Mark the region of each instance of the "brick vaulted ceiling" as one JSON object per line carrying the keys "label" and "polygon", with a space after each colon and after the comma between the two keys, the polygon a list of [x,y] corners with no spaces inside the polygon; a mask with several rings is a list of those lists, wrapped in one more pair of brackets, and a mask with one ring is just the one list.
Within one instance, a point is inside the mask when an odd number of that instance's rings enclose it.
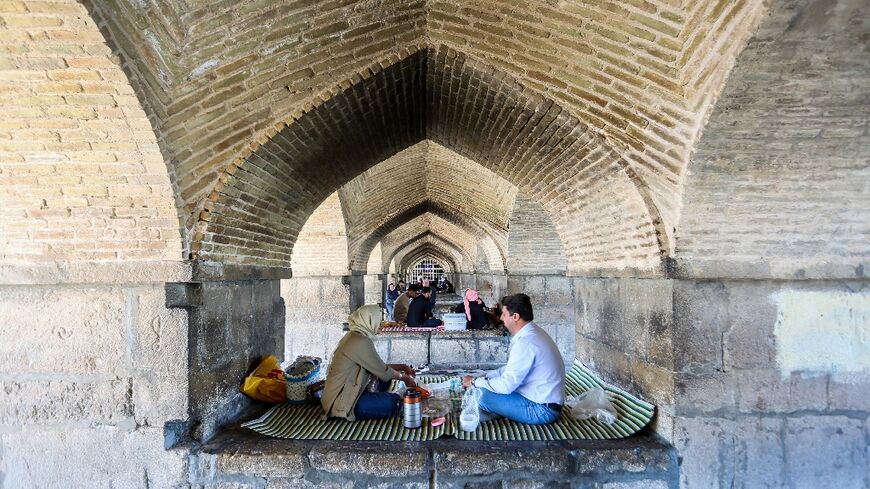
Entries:
{"label": "brick vaulted ceiling", "polygon": [[482,165],[538,203],[550,214],[564,245],[569,271],[580,273],[630,268],[652,270],[673,253],[673,230],[679,217],[684,179],[691,152],[733,61],[754,29],[763,8],[761,0],[708,2],[660,0],[526,2],[450,1],[216,2],[109,0],[91,3],[90,10],[117,51],[151,120],[173,179],[187,247],[199,259],[287,267],[293,242],[306,218],[327,195],[375,164],[423,140],[430,140]]}

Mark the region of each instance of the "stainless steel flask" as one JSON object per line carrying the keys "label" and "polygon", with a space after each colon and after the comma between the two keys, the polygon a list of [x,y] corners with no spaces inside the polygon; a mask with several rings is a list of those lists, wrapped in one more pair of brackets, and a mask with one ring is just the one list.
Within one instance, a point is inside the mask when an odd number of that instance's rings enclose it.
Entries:
{"label": "stainless steel flask", "polygon": [[422,423],[421,397],[420,392],[414,389],[408,389],[405,394],[403,401],[403,419],[404,427],[408,429],[413,429],[421,427]]}

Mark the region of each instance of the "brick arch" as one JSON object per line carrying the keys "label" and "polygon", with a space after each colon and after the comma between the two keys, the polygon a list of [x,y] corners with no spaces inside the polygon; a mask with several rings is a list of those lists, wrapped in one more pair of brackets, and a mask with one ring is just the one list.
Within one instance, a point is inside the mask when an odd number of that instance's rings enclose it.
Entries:
{"label": "brick arch", "polygon": [[490,245],[486,247],[487,252],[493,254],[491,260],[499,262],[504,262],[504,248],[496,243],[504,243],[505,238],[485,223],[480,222],[468,216],[458,214],[436,202],[424,201],[393,216],[376,229],[372,231],[364,241],[357,246],[354,254],[350,260],[351,270],[356,270],[362,263],[367,263],[369,255],[376,244],[389,235],[419,218],[427,216],[434,216],[465,232],[468,237],[464,240],[467,244],[471,244],[475,241],[486,241]]}
{"label": "brick arch", "polygon": [[476,221],[501,243],[500,253],[505,252],[504,237],[508,231],[508,223],[517,188],[475,162],[429,140],[424,140],[398,153],[357,176],[339,190],[346,210],[349,246],[353,256],[359,247],[369,242],[371,234],[394,215],[427,200],[434,202],[458,218]]}
{"label": "brick arch", "polygon": [[462,271],[471,272],[474,262],[473,256],[468,249],[461,244],[455,243],[450,237],[446,237],[436,234],[429,230],[425,230],[408,238],[403,242],[389,252],[391,262],[394,258],[403,256],[411,249],[425,243],[432,245],[436,245],[442,249],[449,250],[462,259],[456,260],[456,267],[457,271]]}
{"label": "brick arch", "polygon": [[401,260],[397,265],[398,269],[403,273],[407,272],[415,263],[426,258],[431,258],[437,260],[445,266],[450,273],[454,273],[460,270],[453,259],[446,253],[437,247],[426,244],[422,244],[410,250],[406,254],[401,256]]}
{"label": "brick arch", "polygon": [[[628,268],[655,270],[669,246],[653,204],[644,197],[643,187],[624,160],[605,140],[553,101],[539,96],[492,67],[444,47],[417,51],[385,68],[359,79],[281,128],[257,146],[245,160],[231,166],[220,179],[203,212],[193,248],[201,259],[282,267],[287,261],[301,224],[324,196],[375,164],[427,137],[477,162],[518,187],[551,214],[564,245],[570,269],[577,273]],[[461,111],[459,107],[471,101],[475,110]]]}

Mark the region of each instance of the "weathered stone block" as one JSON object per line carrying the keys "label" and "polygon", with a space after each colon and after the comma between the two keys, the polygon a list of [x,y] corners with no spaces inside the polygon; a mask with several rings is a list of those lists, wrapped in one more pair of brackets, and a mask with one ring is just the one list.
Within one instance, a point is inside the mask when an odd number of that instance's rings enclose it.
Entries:
{"label": "weathered stone block", "polygon": [[376,451],[363,448],[350,448],[341,451],[331,450],[327,448],[313,448],[309,455],[311,467],[321,471],[338,474],[354,474],[383,477],[410,477],[424,475],[428,475],[427,452],[423,447],[408,447],[404,449],[386,449],[382,447]]}
{"label": "weathered stone block", "polygon": [[[525,292],[525,276],[508,276],[507,283],[506,294],[513,294],[523,292]],[[496,302],[500,300],[500,298],[496,298]]]}
{"label": "weathered stone block", "polygon": [[391,339],[389,335],[381,335],[376,338],[373,341],[376,350],[381,358],[387,363],[397,363],[390,360]]}
{"label": "weathered stone block", "polygon": [[320,481],[314,482],[301,478],[268,478],[266,485],[266,489],[317,489],[321,488],[326,489],[350,489],[354,484],[353,480],[341,481],[343,482],[333,481]]}
{"label": "weathered stone block", "polygon": [[263,477],[303,477],[305,469],[305,451],[291,447],[282,452],[271,451],[267,454],[259,453],[219,453],[217,460],[217,472],[223,474],[251,474]]}
{"label": "weathered stone block", "polygon": [[573,324],[575,323],[573,306],[543,306],[532,309],[534,310],[535,323],[540,325],[561,324]]}
{"label": "weathered stone block", "polygon": [[429,358],[429,336],[427,332],[419,335],[411,335],[400,337],[394,337],[391,339],[390,362],[418,365],[427,363]]}
{"label": "weathered stone block", "polygon": [[136,327],[136,336],[132,343],[133,367],[145,369],[164,374],[183,373],[187,365],[188,348],[187,311],[182,309],[169,309],[164,306],[164,291],[159,288],[134,289],[136,310],[132,312]]}
{"label": "weathered stone block", "polygon": [[833,374],[829,380],[828,399],[828,408],[832,410],[842,409],[851,410],[870,411],[870,376],[860,375],[861,374],[849,375]]}
{"label": "weathered stone block", "polygon": [[466,339],[454,339],[438,338],[437,336],[431,339],[429,354],[430,363],[440,366],[465,365],[474,364],[478,361],[476,343],[474,339],[470,337]]}
{"label": "weathered stone block", "polygon": [[457,448],[435,451],[434,456],[435,464],[439,472],[451,476],[464,476],[487,475],[502,473],[513,470],[519,470],[534,473],[566,473],[573,465],[573,460],[569,452],[556,450],[540,452],[533,456],[533,452],[519,451],[489,450],[484,448],[472,451],[461,450]]}
{"label": "weathered stone block", "polygon": [[735,421],[717,418],[693,418],[677,417],[675,424],[675,437],[674,444],[683,459],[680,469],[680,486],[694,488],[711,488],[728,487],[734,476],[734,443],[733,434],[735,430]]}
{"label": "weathered stone block", "polygon": [[785,455],[783,451],[783,430],[786,420],[775,418],[746,418],[738,421],[737,430],[735,434],[735,458],[737,465],[735,472],[735,485],[739,487],[785,487],[787,483],[785,475]]}
{"label": "weathered stone block", "polygon": [[137,424],[145,426],[162,427],[165,422],[175,419],[183,419],[187,418],[188,398],[188,378],[186,373],[178,374],[166,374],[143,372],[132,379],[132,397],[134,416]]}
{"label": "weathered stone block", "polygon": [[739,399],[738,406],[740,412],[792,412],[807,409],[825,410],[827,406],[828,385],[828,377],[824,375],[807,375],[795,373],[784,379],[778,370],[745,370],[737,372],[737,383]]}
{"label": "weathered stone block", "polygon": [[726,368],[744,369],[749,368],[769,368],[775,366],[776,346],[775,348],[774,325],[777,320],[777,309],[770,299],[771,287],[756,285],[732,285],[728,287],[730,318],[728,329],[724,331],[724,361]]}
{"label": "weathered stone block", "polygon": [[674,366],[677,371],[690,372],[706,372],[722,370],[722,332],[727,330],[730,320],[730,307],[727,288],[722,283],[704,282],[675,281],[674,286],[674,334],[673,338],[674,350]]}
{"label": "weathered stone block", "polygon": [[341,306],[348,307],[351,293],[351,286],[343,283],[340,277],[325,277],[320,280],[321,295],[320,304],[326,306]]}
{"label": "weathered stone block", "polygon": [[865,487],[868,463],[867,443],[864,431],[864,421],[840,416],[804,416],[786,419],[784,446],[788,472],[793,488],[810,488],[833,487],[846,489],[853,488],[857,489]]}
{"label": "weathered stone block", "polygon": [[495,338],[478,338],[478,361],[482,364],[492,364],[507,363],[509,348],[509,337],[497,337]]}
{"label": "weathered stone block", "polygon": [[570,278],[558,276],[547,276],[545,286],[546,304],[551,305],[569,305],[573,303],[573,282]]}
{"label": "weathered stone block", "polygon": [[0,290],[0,349],[0,371],[8,373],[62,373],[79,374],[116,373],[126,362],[125,315],[127,311],[127,302],[121,289],[106,287],[92,287],[84,288],[56,286],[52,287],[5,287]]}
{"label": "weathered stone block", "polygon": [[133,414],[133,400],[130,395],[130,378],[117,378],[112,380],[100,381],[68,381],[40,380],[4,381],[0,382],[0,425],[10,426],[40,424],[55,424],[67,422],[87,422],[98,424],[114,425],[129,422]]}
{"label": "weathered stone block", "polygon": [[547,303],[546,277],[540,276],[526,276],[523,285],[524,289],[513,293],[521,292],[527,294],[530,298],[534,309],[535,305],[543,305]]}
{"label": "weathered stone block", "polygon": [[672,371],[635,359],[631,359],[631,369],[633,385],[642,396],[648,400],[658,405],[665,404],[673,404],[675,401],[675,392],[674,375]]}
{"label": "weathered stone block", "polygon": [[601,485],[601,489],[667,489],[670,487],[667,481],[658,479],[645,479],[643,480],[620,482],[608,482]]}
{"label": "weathered stone block", "polygon": [[666,471],[671,464],[670,454],[668,450],[662,449],[638,448],[634,447],[629,449],[616,448],[612,449],[575,450],[575,464],[573,469],[575,474],[614,473],[624,474],[629,473],[638,473],[650,470]]}
{"label": "weathered stone block", "polygon": [[730,413],[735,409],[737,400],[736,377],[730,373],[721,372],[708,374],[689,374],[679,373],[675,375],[676,403],[676,414],[683,416],[695,416],[703,414],[720,413]]}
{"label": "weathered stone block", "polygon": [[[6,482],[14,482],[15,487],[182,487],[187,485],[187,451],[178,449],[164,450],[162,429],[140,429],[129,431],[112,428],[92,429],[68,428],[64,430],[31,428],[25,431],[0,434],[0,450],[4,455],[2,469]],[[86,463],[69,463],[75,460],[82,460],[86,453]],[[32,460],[40,460],[40,464],[34,465]]]}

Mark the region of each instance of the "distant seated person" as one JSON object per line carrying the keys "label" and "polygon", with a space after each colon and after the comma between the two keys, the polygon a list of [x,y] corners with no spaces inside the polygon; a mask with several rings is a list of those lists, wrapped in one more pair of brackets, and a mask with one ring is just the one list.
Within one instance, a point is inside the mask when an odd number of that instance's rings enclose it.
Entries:
{"label": "distant seated person", "polygon": [[393,316],[395,322],[400,323],[406,323],[410,304],[412,299],[418,296],[418,292],[423,288],[417,284],[410,284],[407,291],[399,296],[394,303]]}
{"label": "distant seated person", "polygon": [[485,376],[475,379],[470,376],[463,377],[463,386],[469,389],[472,385],[481,389],[480,405],[481,420],[500,416],[526,424],[547,424],[558,420],[565,400],[565,370],[563,360],[554,342],[546,332],[534,324],[531,300],[526,294],[517,294],[503,298],[501,319],[512,336],[507,364],[499,369],[487,372]]}
{"label": "distant seated person", "polygon": [[329,366],[321,400],[324,416],[343,418],[350,421],[383,418],[398,415],[400,398],[398,394],[386,392],[366,392],[366,387],[375,379],[379,379],[381,387],[385,387],[391,379],[401,380],[408,386],[415,386],[414,371],[409,365],[395,364],[387,365],[379,356],[373,343],[381,317],[381,309],[375,305],[365,305],[353,312],[348,318],[349,330],[338,343]]}
{"label": "distant seated person", "polygon": [[435,319],[429,311],[429,304],[432,294],[432,289],[429,287],[422,287],[422,294],[418,295],[411,301],[407,315],[407,327],[416,327],[433,328],[442,325],[442,321]]}
{"label": "distant seated person", "polygon": [[489,323],[489,316],[485,308],[486,306],[480,298],[478,292],[470,288],[465,290],[464,299],[464,303],[456,306],[453,310],[453,312],[465,314],[467,321],[466,329],[474,330],[485,329]]}
{"label": "distant seated person", "polygon": [[429,279],[423,279],[422,284],[424,288],[429,288],[431,292],[428,303],[426,313],[427,317],[434,317],[434,309],[436,301],[437,293],[435,289],[431,287],[431,283]]}

